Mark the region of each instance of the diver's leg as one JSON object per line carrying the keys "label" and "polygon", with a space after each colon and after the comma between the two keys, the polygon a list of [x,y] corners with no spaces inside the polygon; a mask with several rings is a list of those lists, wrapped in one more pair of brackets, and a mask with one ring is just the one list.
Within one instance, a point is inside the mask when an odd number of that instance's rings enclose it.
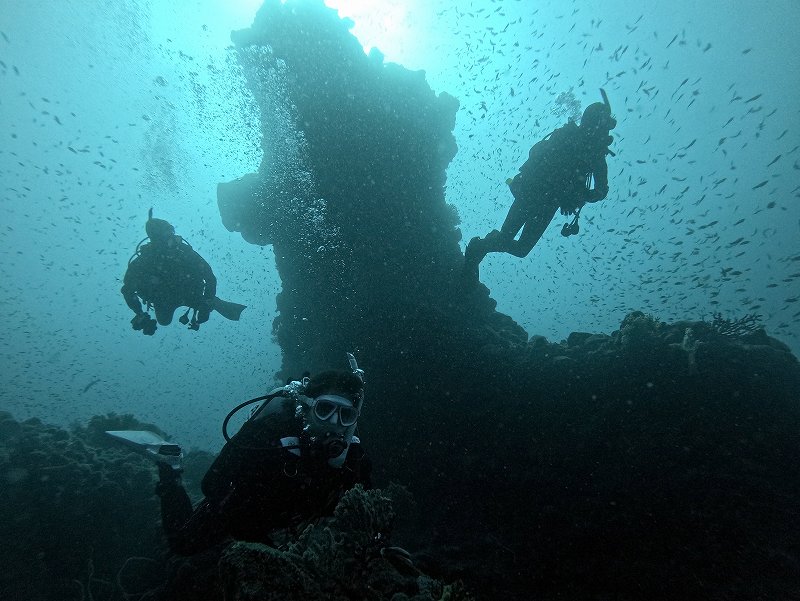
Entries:
{"label": "diver's leg", "polygon": [[483,255],[493,252],[510,252],[515,243],[514,238],[527,221],[529,212],[529,203],[520,199],[516,199],[509,210],[500,230],[494,230],[487,235],[483,240]]}
{"label": "diver's leg", "polygon": [[173,319],[174,313],[178,306],[159,304],[154,306],[155,315],[158,323],[163,326],[169,325]]}
{"label": "diver's leg", "polygon": [[535,210],[530,212],[527,220],[522,228],[522,232],[518,240],[511,240],[506,251],[514,256],[522,258],[527,256],[540,239],[549,224],[555,215],[557,209],[541,205]]}
{"label": "diver's leg", "polygon": [[517,234],[527,221],[530,210],[528,201],[523,202],[520,198],[515,200],[509,210],[500,230],[500,240],[504,241],[503,246],[507,246],[508,242],[512,241]]}
{"label": "diver's leg", "polygon": [[471,239],[465,252],[465,260],[467,268],[476,269],[487,253],[494,252],[505,252],[516,234],[524,225],[527,210],[524,202],[515,198],[508,212],[500,231],[493,230],[483,238],[477,237]]}
{"label": "diver's leg", "polygon": [[181,483],[179,473],[168,466],[159,463],[160,480],[156,488],[156,493],[161,499],[162,526],[171,550],[180,555],[193,555],[227,539],[223,522],[207,500],[203,500],[194,511],[189,497]]}
{"label": "diver's leg", "polygon": [[156,494],[161,498],[162,526],[168,538],[180,531],[192,515],[192,505],[187,493],[181,483],[180,472],[163,463],[158,463],[159,475],[159,482],[156,487]]}
{"label": "diver's leg", "polygon": [[211,300],[205,301],[198,303],[197,310],[197,322],[200,324],[207,322],[209,320],[210,314],[213,309]]}

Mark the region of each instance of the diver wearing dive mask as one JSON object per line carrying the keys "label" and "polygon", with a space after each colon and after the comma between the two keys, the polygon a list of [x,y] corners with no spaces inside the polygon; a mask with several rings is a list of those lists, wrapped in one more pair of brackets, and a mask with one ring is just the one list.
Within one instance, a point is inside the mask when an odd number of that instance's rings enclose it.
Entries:
{"label": "diver wearing dive mask", "polygon": [[[202,480],[203,501],[194,511],[180,482],[180,472],[169,468],[160,469],[161,480],[157,490],[162,502],[162,521],[172,551],[190,556],[228,538],[269,544],[274,530],[297,527],[305,521],[332,514],[342,494],[357,484],[370,488],[371,465],[355,433],[358,417],[363,404],[363,375],[351,354],[351,371],[328,371],[277,388],[266,395],[240,404],[225,418],[223,432],[227,442]],[[262,403],[233,437],[227,434],[227,422],[239,409],[258,402]]]}
{"label": "diver wearing dive mask", "polygon": [[311,446],[324,448],[324,455],[332,461],[341,456],[352,439],[355,425],[358,418],[358,410],[351,400],[342,396],[333,394],[322,394],[311,401],[309,410],[305,416],[306,424],[303,431],[308,435]]}
{"label": "diver wearing dive mask", "polygon": [[313,413],[315,419],[322,423],[337,424],[341,426],[348,427],[354,425],[358,417],[358,412],[349,399],[336,395],[322,395],[314,400]]}
{"label": "diver wearing dive mask", "polygon": [[348,448],[354,438],[354,434],[363,399],[363,389],[355,385],[349,386],[343,382],[334,387],[327,388],[316,385],[315,381],[310,381],[303,395],[299,396],[297,412],[303,418],[303,438],[307,444],[309,453],[326,457],[330,466],[336,468],[341,466],[346,457]]}

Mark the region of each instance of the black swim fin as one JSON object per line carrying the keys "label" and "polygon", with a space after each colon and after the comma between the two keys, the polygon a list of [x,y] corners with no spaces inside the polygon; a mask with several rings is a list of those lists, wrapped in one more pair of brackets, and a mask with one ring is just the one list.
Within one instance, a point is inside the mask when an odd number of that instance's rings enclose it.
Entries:
{"label": "black swim fin", "polygon": [[212,304],[214,310],[227,319],[231,320],[238,321],[242,312],[247,306],[222,300],[217,297],[214,297]]}

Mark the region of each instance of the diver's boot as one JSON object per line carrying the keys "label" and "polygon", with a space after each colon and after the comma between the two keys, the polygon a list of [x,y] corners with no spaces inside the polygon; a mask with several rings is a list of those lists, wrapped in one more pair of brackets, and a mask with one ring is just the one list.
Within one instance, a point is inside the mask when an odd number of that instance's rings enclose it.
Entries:
{"label": "diver's boot", "polygon": [[479,276],[479,266],[486,254],[485,247],[485,242],[478,236],[471,239],[465,250],[464,276],[473,280],[478,280]]}
{"label": "diver's boot", "polygon": [[484,244],[484,252],[485,254],[493,250],[492,247],[498,243],[501,237],[501,231],[494,229],[489,232],[483,240]]}
{"label": "diver's boot", "polygon": [[149,314],[145,314],[146,320],[143,325],[142,330],[143,334],[149,336],[153,336],[157,328],[157,320],[150,317]]}
{"label": "diver's boot", "polygon": [[135,331],[141,331],[147,321],[146,314],[141,313],[134,316],[131,321],[132,329]]}
{"label": "diver's boot", "polygon": [[155,488],[155,492],[160,498],[169,493],[174,489],[182,485],[181,475],[183,471],[181,467],[176,468],[162,461],[156,461],[159,475],[159,480]]}
{"label": "diver's boot", "polygon": [[156,329],[157,322],[150,317],[149,313],[144,312],[136,315],[131,321],[132,327],[134,331],[141,331],[146,335],[153,335]]}

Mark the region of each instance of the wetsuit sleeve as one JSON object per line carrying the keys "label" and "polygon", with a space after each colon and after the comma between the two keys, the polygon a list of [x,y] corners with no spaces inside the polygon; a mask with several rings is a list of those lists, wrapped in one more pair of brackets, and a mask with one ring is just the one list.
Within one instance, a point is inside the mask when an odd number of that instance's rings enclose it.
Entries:
{"label": "wetsuit sleeve", "polygon": [[170,548],[175,553],[181,555],[192,555],[223,541],[227,536],[223,522],[219,515],[207,501],[203,501],[194,510],[188,495],[181,483],[179,475],[166,465],[159,464],[159,482],[156,488],[156,494],[160,497],[161,503],[162,526]]}
{"label": "wetsuit sleeve", "polygon": [[156,490],[161,499],[162,526],[170,549],[178,555],[189,556],[205,550],[225,540],[227,536],[224,522],[219,514],[207,500],[202,501],[194,510],[184,488],[179,484],[168,484]]}
{"label": "wetsuit sleeve", "polygon": [[[201,487],[204,496],[214,503],[220,503],[230,491],[233,484],[240,475],[243,462],[247,460],[243,450],[234,443],[228,442],[223,447],[202,480]],[[248,423],[244,423],[243,429],[248,427]],[[234,437],[239,436],[241,432]]]}
{"label": "wetsuit sleeve", "polygon": [[352,482],[349,487],[351,487],[356,484],[362,484],[365,489],[372,489],[372,484],[371,477],[372,463],[360,443],[358,444],[353,444],[351,449],[348,454],[346,461],[345,466],[352,475]]}
{"label": "wetsuit sleeve", "polygon": [[201,256],[196,251],[192,250],[192,260],[195,264],[197,270],[201,275],[205,282],[204,295],[203,295],[205,299],[213,299],[216,295],[216,291],[217,281],[212,269],[208,262]]}
{"label": "wetsuit sleeve", "polygon": [[216,295],[217,280],[210,266],[206,261],[207,273],[205,277],[206,281],[206,298],[214,298]]}
{"label": "wetsuit sleeve", "polygon": [[270,445],[278,444],[274,429],[274,420],[250,420],[243,424],[241,429],[223,447],[202,480],[201,487],[204,496],[214,503],[221,503],[230,492],[234,486],[247,486],[254,473],[262,472],[267,473],[273,461],[279,461],[282,456],[279,450],[273,450]]}
{"label": "wetsuit sleeve", "polygon": [[355,485],[360,484],[367,490],[372,488],[371,475],[371,462],[367,457],[360,443],[352,443],[349,448],[347,457],[341,469],[336,470],[339,474],[335,484],[331,489],[325,504],[319,507],[320,515],[333,515],[338,504],[345,492],[351,490]]}
{"label": "wetsuit sleeve", "polygon": [[370,459],[365,455],[360,463],[359,478],[358,483],[361,483],[365,489],[369,490],[373,487],[371,478],[372,464]]}
{"label": "wetsuit sleeve", "polygon": [[593,171],[594,183],[594,189],[590,190],[586,201],[592,203],[605,199],[609,191],[608,180],[608,168],[604,156],[599,162],[597,166]]}
{"label": "wetsuit sleeve", "polygon": [[125,274],[121,291],[126,303],[133,312],[137,315],[143,314],[143,310],[142,305],[136,293],[139,283],[141,270],[138,258],[130,264]]}

